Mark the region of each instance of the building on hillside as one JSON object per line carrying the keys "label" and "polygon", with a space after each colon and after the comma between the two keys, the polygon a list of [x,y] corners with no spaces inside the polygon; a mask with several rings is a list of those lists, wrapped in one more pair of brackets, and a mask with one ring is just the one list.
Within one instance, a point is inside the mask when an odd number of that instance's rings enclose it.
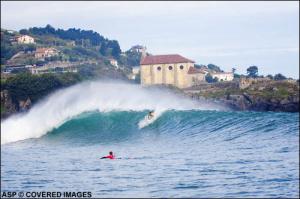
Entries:
{"label": "building on hillside", "polygon": [[146,57],[147,53],[147,50],[146,46],[137,45],[133,46],[132,46],[130,50],[128,51],[133,52],[141,53],[141,58],[142,58]]}
{"label": "building on hillside", "polygon": [[206,74],[204,70],[198,69],[194,67],[190,67],[188,71],[187,78],[188,82],[187,80],[187,87],[188,87],[200,84],[206,81],[205,78]]}
{"label": "building on hillside", "polygon": [[132,69],[132,74],[137,75],[140,73],[140,66],[133,66]]}
{"label": "building on hillside", "polygon": [[36,74],[53,73],[61,73],[70,72],[77,73],[78,71],[77,67],[69,63],[51,63],[53,64],[49,64],[41,66],[36,66],[29,68],[29,69],[32,74]]}
{"label": "building on hillside", "polygon": [[118,63],[118,61],[112,58],[109,59],[111,65],[116,66],[114,67],[119,68]]}
{"label": "building on hillside", "polygon": [[66,44],[67,46],[71,46],[72,47],[76,46],[76,45],[75,41],[67,41]]}
{"label": "building on hillside", "polygon": [[189,87],[193,85],[197,82],[201,81],[205,79],[205,74],[201,71],[193,67],[195,62],[180,55],[176,54],[172,54],[170,55],[163,55],[147,56],[142,60],[140,64],[141,84],[144,85],[149,85],[162,84],[171,85],[175,86],[179,88],[184,88]]}
{"label": "building on hillside", "polygon": [[133,46],[132,46],[130,50],[132,52],[134,52],[145,53],[147,49],[145,46],[137,45]]}
{"label": "building on hillside", "polygon": [[27,69],[26,65],[6,65],[3,69],[3,71],[2,72],[6,74],[11,73],[23,72],[26,71],[26,67]]}
{"label": "building on hillside", "polygon": [[219,82],[220,81],[232,81],[234,78],[234,76],[232,72],[220,72],[216,73],[211,73],[212,78],[217,78]]}
{"label": "building on hillside", "polygon": [[11,42],[15,42],[19,44],[31,44],[35,43],[34,38],[30,36],[26,35],[19,35],[21,36],[17,36],[11,40],[13,41]]}
{"label": "building on hillside", "polygon": [[17,32],[18,31],[12,30],[6,30],[8,33],[13,34]]}
{"label": "building on hillside", "polygon": [[59,54],[59,51],[57,49],[53,48],[37,48],[35,52],[35,58],[39,59],[43,59],[47,57],[50,57],[55,56]]}
{"label": "building on hillside", "polygon": [[138,74],[139,76],[140,71],[140,67],[139,66],[136,66],[132,67],[132,68],[131,72],[128,76],[129,79],[133,80],[137,79]]}

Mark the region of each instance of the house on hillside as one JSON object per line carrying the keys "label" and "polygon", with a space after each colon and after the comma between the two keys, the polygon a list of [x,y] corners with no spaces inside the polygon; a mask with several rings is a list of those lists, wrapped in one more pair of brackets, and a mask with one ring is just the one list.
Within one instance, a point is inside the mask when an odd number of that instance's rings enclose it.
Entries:
{"label": "house on hillside", "polygon": [[50,57],[55,56],[59,54],[59,51],[57,49],[53,48],[37,48],[35,52],[35,58],[39,59],[43,59],[47,57]]}
{"label": "house on hillside", "polygon": [[141,53],[141,57],[144,58],[147,54],[147,48],[144,46],[138,45],[134,45],[136,46],[132,46],[130,50],[128,51],[133,52]]}
{"label": "house on hillside", "polygon": [[109,59],[110,64],[116,67],[117,68],[119,68],[118,63],[118,61],[112,58]]}
{"label": "house on hillside", "polygon": [[6,30],[7,32],[11,34],[14,34],[18,31],[12,30]]}
{"label": "house on hillside", "polygon": [[132,74],[137,75],[140,73],[140,66],[133,66],[132,69]]}
{"label": "house on hillside", "polygon": [[75,41],[69,41],[65,44],[68,46],[72,46],[71,47],[77,46],[76,45]]}
{"label": "house on hillside", "polygon": [[140,64],[141,84],[144,85],[153,85],[160,84],[171,85],[175,86],[179,88],[184,88],[192,86],[200,82],[205,81],[205,73],[199,69],[197,69],[193,66],[195,62],[180,55],[176,54],[172,54],[170,55],[163,55],[147,56],[142,60]]}
{"label": "house on hillside", "polygon": [[62,73],[69,72],[76,73],[78,72],[78,68],[72,64],[67,62],[52,62],[45,65],[39,66],[34,66],[30,68],[29,69],[32,74],[36,74],[53,73]]}
{"label": "house on hillside", "polygon": [[30,67],[30,65],[26,65],[22,64],[20,65],[6,65],[3,70],[2,72],[6,74],[13,73],[23,72],[28,70]]}
{"label": "house on hillside", "polygon": [[188,71],[187,78],[187,83],[188,81],[187,87],[188,87],[192,86],[197,85],[206,81],[205,79],[206,73],[206,72],[200,69],[198,69],[194,67],[190,67]]}
{"label": "house on hillside", "polygon": [[232,81],[234,78],[234,76],[232,72],[220,72],[216,73],[211,73],[212,78],[217,78],[219,82],[220,81]]}
{"label": "house on hillside", "polygon": [[129,79],[133,80],[137,79],[138,74],[139,76],[140,70],[140,66],[134,66],[133,68],[132,66],[131,72],[128,76]]}
{"label": "house on hillside", "polygon": [[11,43],[26,44],[31,44],[35,43],[34,38],[30,36],[26,35],[22,35],[14,37],[11,41],[13,42]]}
{"label": "house on hillside", "polygon": [[146,53],[146,49],[147,50],[145,46],[137,45],[133,46],[132,46],[130,50],[132,52]]}

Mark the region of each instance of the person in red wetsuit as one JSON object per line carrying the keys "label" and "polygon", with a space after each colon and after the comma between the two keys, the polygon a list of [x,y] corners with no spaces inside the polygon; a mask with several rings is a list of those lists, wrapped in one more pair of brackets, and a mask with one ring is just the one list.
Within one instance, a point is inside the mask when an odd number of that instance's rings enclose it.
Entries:
{"label": "person in red wetsuit", "polygon": [[108,156],[105,156],[100,159],[107,159],[105,158],[111,159],[115,159],[115,157],[112,151],[110,151]]}

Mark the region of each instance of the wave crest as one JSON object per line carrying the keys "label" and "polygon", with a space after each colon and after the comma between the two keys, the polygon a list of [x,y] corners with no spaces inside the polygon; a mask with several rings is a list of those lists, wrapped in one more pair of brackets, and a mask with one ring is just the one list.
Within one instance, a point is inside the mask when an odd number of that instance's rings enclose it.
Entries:
{"label": "wave crest", "polygon": [[145,88],[138,85],[122,82],[108,81],[98,81],[86,82],[64,89],[58,91],[52,94],[37,104],[28,112],[24,114],[17,114],[5,120],[1,123],[1,144],[18,141],[31,138],[39,138],[56,127],[60,126],[71,118],[84,112],[97,110],[102,112],[117,111],[132,111],[155,110],[161,111],[168,110],[190,110],[194,109],[205,110],[223,110],[226,108],[216,105],[197,101],[177,95],[167,89],[159,88]]}

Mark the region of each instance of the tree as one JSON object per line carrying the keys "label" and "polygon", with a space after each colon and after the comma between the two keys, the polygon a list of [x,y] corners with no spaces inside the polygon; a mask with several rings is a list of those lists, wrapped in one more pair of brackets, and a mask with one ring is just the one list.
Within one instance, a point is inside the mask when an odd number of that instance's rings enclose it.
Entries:
{"label": "tree", "polygon": [[236,70],[236,68],[232,68],[232,73],[234,74]]}
{"label": "tree", "polygon": [[24,50],[26,53],[35,51],[36,50],[36,46],[33,44],[27,44],[29,45],[24,45]]}
{"label": "tree", "polygon": [[234,74],[234,78],[240,78],[241,76],[242,75],[236,74]]}
{"label": "tree", "polygon": [[247,72],[249,78],[250,77],[256,78],[258,75],[258,67],[256,66],[249,66],[251,67],[247,68]]}
{"label": "tree", "polygon": [[212,64],[208,64],[207,66],[208,68],[217,72],[223,72],[220,68],[219,66]]}
{"label": "tree", "polygon": [[42,28],[34,27],[27,30],[26,29],[22,29],[23,34],[24,33],[36,35],[50,35],[58,37],[62,39],[72,40],[76,42],[77,45],[83,45],[83,42],[85,42],[85,45],[89,45],[98,46],[106,40],[109,41],[111,40],[106,39],[98,33],[91,30],[84,30],[73,28],[71,28],[67,30],[60,29],[56,29],[50,25],[48,24],[46,27]]}
{"label": "tree", "polygon": [[10,94],[12,98],[13,103],[17,104],[21,100],[25,100],[29,98],[32,102],[36,102],[53,91],[60,88],[71,85],[75,84],[81,80],[79,74],[74,73],[54,74],[49,74],[33,75],[29,73],[19,73],[16,75],[8,78],[5,84],[5,89],[7,89]]}
{"label": "tree", "polygon": [[205,77],[205,79],[208,83],[212,83],[213,82],[213,78],[209,72]]}
{"label": "tree", "polygon": [[56,32],[55,28],[54,28],[50,25],[49,24],[45,27],[45,31],[49,34],[55,34]]}
{"label": "tree", "polygon": [[279,73],[274,76],[274,80],[277,80],[275,81],[279,80],[283,80],[287,79],[285,76],[280,73]]}
{"label": "tree", "polygon": [[26,29],[21,29],[19,32],[20,34],[25,35],[29,34],[29,31]]}
{"label": "tree", "polygon": [[209,83],[213,83],[218,81],[218,78],[217,77],[213,78],[211,74],[209,72],[205,77],[206,81]]}
{"label": "tree", "polygon": [[272,80],[275,78],[270,74],[269,74],[265,77],[267,77]]}
{"label": "tree", "polygon": [[118,41],[114,40],[112,40],[111,42],[110,40],[110,44],[109,42],[111,49],[112,47],[112,56],[116,58],[120,58],[119,57],[121,53],[121,51]]}

